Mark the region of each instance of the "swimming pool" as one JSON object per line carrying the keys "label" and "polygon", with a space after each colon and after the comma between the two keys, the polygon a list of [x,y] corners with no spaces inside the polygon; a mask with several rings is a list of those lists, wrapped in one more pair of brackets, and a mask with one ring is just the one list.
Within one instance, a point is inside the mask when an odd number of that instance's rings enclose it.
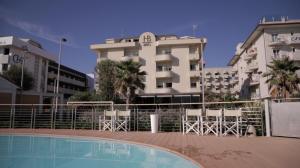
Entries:
{"label": "swimming pool", "polygon": [[66,168],[141,168],[194,168],[198,167],[196,164],[172,153],[155,148],[109,140],[101,140],[77,138],[72,138],[44,136],[3,135],[0,135],[0,167],[3,168]]}

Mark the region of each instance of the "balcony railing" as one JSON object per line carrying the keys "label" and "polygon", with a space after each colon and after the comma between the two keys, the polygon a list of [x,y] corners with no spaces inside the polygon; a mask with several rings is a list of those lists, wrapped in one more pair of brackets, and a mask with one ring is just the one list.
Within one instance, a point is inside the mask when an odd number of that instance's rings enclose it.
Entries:
{"label": "balcony railing", "polygon": [[190,77],[200,77],[201,75],[201,71],[199,70],[193,70],[195,71],[190,71]]}
{"label": "balcony railing", "polygon": [[171,78],[172,76],[172,71],[157,71],[156,74],[156,78]]}
{"label": "balcony railing", "polygon": [[253,75],[250,79],[250,85],[255,85],[259,84],[260,80],[260,76],[257,74]]}
{"label": "balcony railing", "polygon": [[194,61],[195,60],[199,60],[200,58],[199,54],[189,54],[189,60]]}
{"label": "balcony railing", "polygon": [[121,59],[121,61],[127,61],[132,60],[134,62],[139,62],[140,60],[139,56],[123,56]]}
{"label": "balcony railing", "polygon": [[253,57],[257,55],[257,48],[253,48],[249,50],[244,59],[247,61],[252,59]]}
{"label": "balcony railing", "polygon": [[157,61],[155,62],[166,61],[171,61],[172,59],[172,55],[168,53],[164,53],[166,54],[160,54],[156,55],[155,60]]}
{"label": "balcony railing", "polygon": [[277,39],[269,43],[269,46],[276,46],[285,45],[286,44],[286,40],[284,38],[280,38],[278,37]]}
{"label": "balcony railing", "polygon": [[300,43],[300,36],[291,36],[289,42],[290,45],[299,45]]}

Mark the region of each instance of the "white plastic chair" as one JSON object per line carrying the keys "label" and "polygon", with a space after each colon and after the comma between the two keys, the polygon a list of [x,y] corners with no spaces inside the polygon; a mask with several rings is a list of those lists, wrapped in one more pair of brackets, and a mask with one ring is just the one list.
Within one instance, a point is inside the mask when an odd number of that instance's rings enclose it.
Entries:
{"label": "white plastic chair", "polygon": [[203,130],[202,113],[202,109],[186,109],[185,116],[182,116],[183,130],[183,134],[186,134],[192,131],[199,135],[199,134],[203,135]]}
{"label": "white plastic chair", "polygon": [[240,127],[242,123],[242,114],[241,109],[233,109],[235,110],[224,109],[224,113],[223,120],[224,131],[222,135],[225,136],[231,133],[236,136],[238,137],[243,134],[242,133]]}
{"label": "white plastic chair", "polygon": [[216,110],[207,109],[206,112],[206,116],[204,121],[203,119],[203,125],[205,130],[204,134],[207,135],[211,133],[212,133],[217,136],[218,136],[222,129],[222,109]]}
{"label": "white plastic chair", "polygon": [[128,127],[130,119],[130,110],[125,110],[127,111],[117,111],[116,122],[115,120],[116,127],[115,131],[123,131],[127,132],[129,130]]}
{"label": "white plastic chair", "polygon": [[116,112],[115,110],[111,111],[106,110],[104,111],[103,120],[100,115],[99,118],[99,130],[103,130],[104,131],[106,130],[113,131],[115,130],[115,126]]}

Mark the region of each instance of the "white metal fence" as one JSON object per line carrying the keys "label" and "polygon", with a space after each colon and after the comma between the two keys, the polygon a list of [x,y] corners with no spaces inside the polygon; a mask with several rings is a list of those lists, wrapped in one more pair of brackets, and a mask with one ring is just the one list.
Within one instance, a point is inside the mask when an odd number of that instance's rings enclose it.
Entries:
{"label": "white metal fence", "polygon": [[[187,103],[165,104],[131,104],[127,105],[125,104],[101,103],[93,102],[91,103],[85,103],[63,104],[58,106],[57,112],[54,105],[44,104],[31,104],[33,105],[19,104],[0,104],[0,128],[28,128],[37,129],[41,128],[56,129],[82,129],[99,130],[99,116],[104,116],[104,110],[109,110],[114,109],[123,110],[127,108],[131,110],[130,123],[129,125],[130,131],[150,131],[150,114],[159,114],[159,131],[166,132],[177,132],[182,131],[182,116],[187,108],[202,108],[202,103]],[[204,104],[206,108],[215,109],[232,109],[241,108],[243,115],[243,123],[242,128],[246,129],[247,125],[254,125],[259,135],[264,135],[264,121],[263,104],[259,101],[240,101],[236,102],[213,102]]]}

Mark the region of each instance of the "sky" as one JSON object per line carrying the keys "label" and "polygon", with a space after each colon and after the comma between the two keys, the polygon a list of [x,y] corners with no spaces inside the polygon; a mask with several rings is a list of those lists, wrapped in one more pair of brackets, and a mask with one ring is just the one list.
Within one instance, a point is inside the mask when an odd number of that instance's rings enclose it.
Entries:
{"label": "sky", "polygon": [[197,25],[195,32],[196,37],[205,37],[208,41],[204,55],[207,67],[215,67],[226,66],[229,61],[234,54],[236,46],[239,42],[243,42],[249,35],[263,16],[270,20],[274,17],[276,20],[282,16],[287,16],[291,19],[300,19],[300,0],[211,0],[207,1],[203,0],[0,0],[0,36],[14,36],[22,38],[29,38],[41,43],[44,49],[53,54],[58,55],[59,49],[59,40],[63,37],[69,41],[63,46],[62,55],[62,64],[70,67],[85,73],[92,73],[96,64],[96,54],[88,48],[91,44],[102,43],[108,38],[118,38],[126,36],[138,36],[144,32],[152,32],[156,34],[174,34],[180,36],[193,36],[193,25]]}

